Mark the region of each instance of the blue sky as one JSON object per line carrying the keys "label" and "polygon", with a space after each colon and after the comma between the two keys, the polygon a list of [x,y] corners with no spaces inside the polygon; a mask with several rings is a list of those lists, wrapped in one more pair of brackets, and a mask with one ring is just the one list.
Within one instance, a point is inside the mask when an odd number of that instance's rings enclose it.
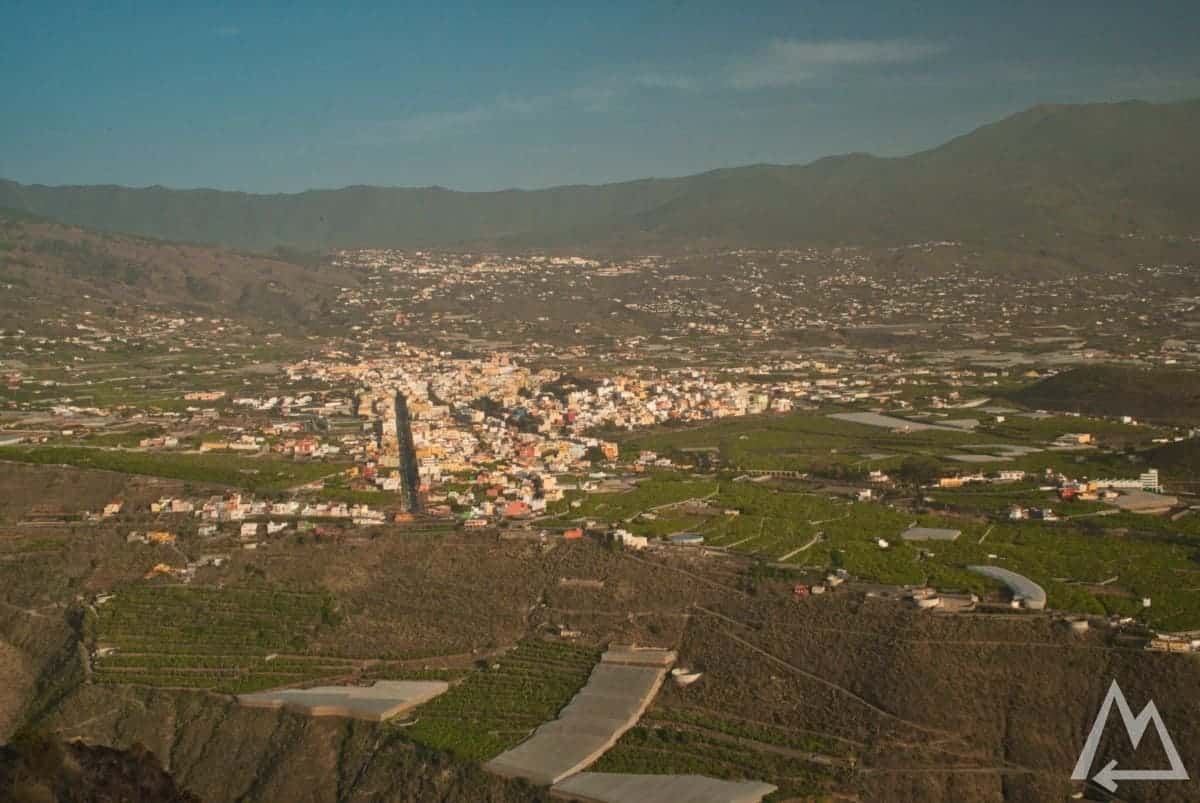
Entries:
{"label": "blue sky", "polygon": [[1200,97],[1200,4],[1189,2],[922,2],[709,2],[701,0],[584,3],[227,3],[0,1],[0,177],[49,184],[111,183],[279,192],[354,184],[442,186],[471,190],[586,183],[675,175],[755,162],[795,163],[850,150],[894,156],[919,150],[1036,103]]}

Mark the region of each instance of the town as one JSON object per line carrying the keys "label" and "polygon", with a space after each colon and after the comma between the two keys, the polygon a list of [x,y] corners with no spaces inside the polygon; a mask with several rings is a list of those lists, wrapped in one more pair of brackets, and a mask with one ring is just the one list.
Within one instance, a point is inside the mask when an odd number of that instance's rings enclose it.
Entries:
{"label": "town", "polygon": [[[712,659],[734,648],[757,656],[747,673],[811,665],[848,648],[832,638],[850,621],[864,632],[928,632],[933,643],[995,642],[997,631],[1064,662],[1081,649],[1184,660],[1200,648],[1200,597],[1188,546],[1200,533],[1194,462],[1200,418],[1180,390],[1200,356],[1193,277],[1171,264],[1081,279],[999,277],[948,241],[898,251],[724,251],[704,256],[613,258],[366,250],[336,252],[327,265],[339,285],[316,329],[258,331],[236,317],[182,316],[128,301],[69,310],[0,333],[7,348],[0,399],[0,479],[10,491],[0,509],[7,569],[80,561],[87,580],[66,596],[87,620],[82,659],[89,689],[228,694],[250,713],[404,725],[405,739],[566,794],[608,794],[584,767],[641,778],[644,766],[686,777],[693,758],[662,759],[662,742],[697,733],[712,758],[701,766],[703,800],[836,790],[868,756],[851,686],[822,687],[839,715],[820,719],[826,736],[811,743],[801,776],[765,756],[800,745],[811,718],[785,701],[780,722],[751,734],[741,722],[770,716],[757,702],[733,705],[740,675]],[[576,725],[566,712],[609,676],[627,676],[628,700],[603,704],[642,715]],[[66,603],[31,573],[10,576],[26,618]],[[538,732],[599,727],[607,749],[584,739],[559,755]],[[546,685],[545,703],[517,705],[506,691],[528,674]],[[919,277],[879,267],[897,257],[942,266]],[[505,702],[490,715],[457,713],[494,693]],[[89,723],[92,704],[79,697],[59,716]],[[815,688],[799,673],[789,694],[810,696]],[[765,616],[772,637],[751,636]],[[1044,300],[1071,295],[1070,309]]]}

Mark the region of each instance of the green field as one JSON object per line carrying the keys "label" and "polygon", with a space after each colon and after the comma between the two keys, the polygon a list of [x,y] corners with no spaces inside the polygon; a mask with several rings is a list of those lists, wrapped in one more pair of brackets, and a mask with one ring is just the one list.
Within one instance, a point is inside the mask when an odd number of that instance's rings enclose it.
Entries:
{"label": "green field", "polygon": [[1009,483],[966,484],[958,488],[931,490],[924,495],[929,499],[934,500],[934,504],[960,513],[1006,517],[1012,506],[1050,508],[1065,515],[1085,515],[1104,510],[1111,511],[1111,506],[1098,502],[1074,501],[1065,504],[1054,492],[1040,490],[1036,484],[1026,481]]}
{"label": "green field", "polygon": [[0,448],[0,460],[47,465],[63,465],[234,486],[261,493],[275,492],[327,476],[345,467],[339,464],[316,462],[296,462],[271,458],[256,458],[231,455],[140,452],[79,447],[40,447],[10,446]]}
{"label": "green field", "polygon": [[[715,449],[721,466],[730,470],[793,470],[821,475],[846,476],[862,475],[872,469],[892,470],[899,467],[906,457],[918,456],[935,459],[945,472],[954,473],[1016,468],[1039,472],[1047,468],[1073,475],[1099,476],[1131,471],[1131,463],[1123,454],[1095,450],[1055,451],[1045,448],[1058,436],[1072,432],[1091,432],[1103,445],[1124,446],[1134,443],[1148,444],[1151,439],[1165,434],[1163,430],[1142,426],[1130,426],[1103,419],[1067,416],[1038,419],[1013,415],[997,425],[988,415],[962,409],[953,417],[978,418],[981,422],[975,431],[927,430],[904,433],[809,413],[732,418],[692,428],[662,427],[625,436],[620,445],[626,455],[645,449],[661,453],[685,464],[708,459],[700,452],[686,450]],[[995,454],[977,447],[1003,445],[1039,448],[1037,453],[975,464],[948,459],[953,453]]]}
{"label": "green field", "polygon": [[409,737],[432,748],[449,752],[460,758],[477,761],[488,760],[523,740],[539,725],[554,718],[585,683],[599,656],[598,651],[559,643],[529,640],[520,643],[515,649],[494,661],[499,667],[473,672],[461,683],[415,712],[416,724],[404,730]]}
{"label": "green field", "polygon": [[[758,416],[733,418],[694,428],[662,428],[635,434],[620,444],[625,454],[641,450],[651,450],[685,461],[690,459],[687,449],[717,448],[723,464],[733,469],[810,470],[832,464],[859,468],[863,471],[899,463],[895,456],[910,454],[940,455],[952,450],[957,445],[972,443],[978,439],[972,434],[938,430],[929,430],[900,435],[884,429],[813,414],[797,414],[784,416]],[[888,454],[892,459],[871,460],[867,454]]]}
{"label": "green field", "polygon": [[[929,585],[984,593],[999,588],[990,581],[965,570],[966,565],[996,564],[1027,575],[1047,589],[1050,607],[1071,611],[1131,615],[1158,629],[1179,630],[1200,627],[1200,565],[1193,559],[1200,544],[1200,517],[1192,516],[1173,522],[1168,518],[1121,514],[1055,522],[992,523],[979,516],[907,513],[879,503],[852,502],[812,492],[784,491],[755,484],[724,480],[708,514],[671,514],[652,522],[636,521],[627,526],[638,534],[661,536],[663,530],[686,529],[703,533],[706,544],[753,556],[765,562],[783,562],[821,572],[840,567],[859,579],[898,585]],[[956,542],[904,543],[898,535],[912,524],[960,529],[963,534]],[[1095,509],[1087,504],[1054,506],[1064,514]],[[592,504],[611,504],[626,510],[623,502],[598,494]],[[1150,609],[1140,606],[1143,596],[1153,599]],[[876,544],[881,537],[891,544],[886,550]],[[1001,502],[982,494],[989,507]],[[723,515],[723,509],[740,511],[738,516]],[[1018,494],[1037,494],[1027,487]]]}
{"label": "green field", "polygon": [[1003,423],[989,424],[989,431],[1007,440],[1018,442],[1042,442],[1051,441],[1065,433],[1090,432],[1100,443],[1111,444],[1145,441],[1165,434],[1166,430],[1151,426],[1125,424],[1114,420],[1083,416],[1069,416],[1057,415],[1046,417],[1035,417],[1016,415],[1008,415]]}
{"label": "green field", "polygon": [[581,517],[594,518],[614,522],[622,521],[653,508],[711,495],[717,490],[718,484],[714,480],[690,478],[670,472],[659,472],[637,483],[632,491],[616,494],[571,494],[567,499],[579,499],[583,503],[577,508],[569,508],[566,501],[556,503],[554,510],[572,518]]}
{"label": "green field", "polygon": [[137,447],[142,439],[160,436],[165,432],[161,427],[155,426],[151,427],[143,427],[122,431],[89,436],[86,440],[86,445],[98,447]]}
{"label": "green field", "polygon": [[1162,368],[1145,369],[1112,365],[1091,365],[1065,371],[1023,388],[1012,394],[1012,398],[1031,407],[1112,415],[1130,415],[1142,418],[1194,425],[1200,418],[1200,375],[1193,371]]}
{"label": "green field", "polygon": [[97,646],[116,647],[115,653],[95,660],[96,682],[198,688],[237,693],[344,675],[355,667],[353,661],[305,655],[308,639],[335,620],[332,597],[322,594],[236,588],[213,589],[170,586],[134,586],[117,591],[115,598],[98,607],[96,615],[88,618]]}
{"label": "green field", "polygon": [[830,756],[847,757],[851,755],[846,743],[810,732],[797,732],[785,728],[736,720],[723,719],[707,711],[684,707],[657,708],[647,716],[650,720],[703,729],[738,738],[742,738],[791,749]]}
{"label": "green field", "polygon": [[685,709],[655,709],[645,720],[653,723],[632,728],[589,770],[597,772],[648,774],[694,774],[734,780],[753,778],[772,783],[779,787],[767,800],[781,800],[818,795],[839,778],[843,779],[852,771],[847,767],[830,766],[806,761],[801,755],[811,753],[844,757],[844,746],[834,741],[795,733],[779,728],[722,719],[709,713]]}

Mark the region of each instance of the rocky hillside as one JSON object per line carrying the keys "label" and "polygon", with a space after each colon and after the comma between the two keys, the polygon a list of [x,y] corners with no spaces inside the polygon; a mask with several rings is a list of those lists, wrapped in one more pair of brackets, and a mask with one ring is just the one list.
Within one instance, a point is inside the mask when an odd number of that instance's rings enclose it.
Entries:
{"label": "rocky hillside", "polygon": [[208,801],[313,801],[349,803],[372,801],[429,801],[433,803],[523,803],[543,798],[529,787],[490,776],[476,766],[452,762],[447,756],[419,747],[386,726],[334,718],[313,719],[292,713],[240,708],[231,698],[200,693],[86,686],[74,693],[53,721],[66,737],[82,736],[91,741],[128,748],[140,742],[158,755],[179,785]]}
{"label": "rocky hillside", "polygon": [[120,803],[136,800],[140,803],[202,803],[197,796],[179,789],[169,774],[164,771],[154,754],[139,746],[124,750],[75,742],[64,743],[52,737],[38,736],[24,739],[12,746],[0,748],[0,798],[18,803]]}

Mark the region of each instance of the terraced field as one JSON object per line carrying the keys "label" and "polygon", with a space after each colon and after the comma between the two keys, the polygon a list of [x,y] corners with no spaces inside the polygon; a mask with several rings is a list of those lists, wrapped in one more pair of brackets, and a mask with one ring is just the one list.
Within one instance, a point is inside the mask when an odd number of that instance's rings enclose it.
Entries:
{"label": "terraced field", "polygon": [[[637,483],[633,490],[618,494],[592,494],[581,497],[582,503],[580,507],[569,511],[571,517],[594,517],[613,522],[623,521],[642,512],[682,502],[689,499],[706,497],[714,493],[718,487],[715,481],[691,478],[671,472],[658,472],[653,476]],[[565,510],[565,505],[560,503],[559,508]]]}
{"label": "terraced field", "polygon": [[[1200,569],[1193,557],[1200,538],[1200,518],[1191,516],[1178,519],[1123,514],[1049,523],[990,522],[978,515],[914,514],[875,503],[858,503],[806,492],[783,492],[756,484],[722,481],[707,514],[665,516],[649,523],[637,521],[629,525],[636,533],[655,536],[670,528],[702,532],[706,544],[750,555],[765,562],[781,562],[822,571],[841,567],[859,579],[889,584],[933,586],[985,593],[999,587],[965,570],[968,565],[995,563],[1031,577],[1046,589],[1052,609],[1137,617],[1150,626],[1168,631],[1200,627]],[[899,533],[915,522],[923,526],[957,528],[963,535],[955,542],[911,544],[899,540]],[[1142,608],[1142,597],[1152,598],[1152,607]],[[721,510],[738,510],[738,516],[724,516]],[[886,550],[877,545],[880,538],[890,542]],[[963,498],[973,498],[970,492],[959,492]],[[1085,514],[1093,507],[1079,506]]]}
{"label": "terraced field", "polygon": [[540,724],[555,717],[585,683],[600,654],[597,650],[554,642],[527,640],[497,660],[487,669],[471,673],[463,682],[415,712],[416,724],[406,729],[406,734],[417,741],[468,760],[486,761],[522,741]]}
{"label": "terraced field", "polygon": [[597,772],[665,774],[694,774],[731,780],[751,779],[764,780],[780,787],[767,800],[780,800],[817,795],[829,789],[837,781],[846,779],[852,771],[853,757],[847,754],[844,744],[782,728],[738,721],[688,709],[670,708],[651,712],[640,726],[633,728],[590,769]]}
{"label": "terraced field", "polygon": [[[1134,427],[1099,418],[1064,416],[1035,419],[1013,414],[1000,424],[978,410],[955,410],[948,418],[975,418],[981,422],[975,430],[932,429],[902,433],[814,413],[735,417],[696,427],[660,427],[618,435],[623,452],[650,449],[687,464],[693,461],[695,449],[711,449],[721,465],[732,470],[790,470],[837,476],[862,474],[871,469],[894,470],[909,456],[937,460],[946,471],[961,470],[968,465],[950,459],[950,455],[966,453],[992,454],[996,459],[970,465],[981,469],[1018,468],[1038,472],[1045,468],[1094,476],[1110,476],[1127,465],[1120,456],[1106,451],[1058,452],[1045,448],[1051,440],[1067,432],[1090,432],[1106,445],[1121,446],[1134,442],[1146,442],[1164,432],[1148,426]],[[1037,450],[1003,459],[996,449],[984,450],[973,448],[981,444]],[[929,418],[924,423],[945,425],[942,418]]]}
{"label": "terraced field", "polygon": [[97,682],[205,689],[237,693],[347,675],[357,667],[357,662],[304,654],[309,636],[333,622],[333,600],[329,595],[252,589],[160,587],[128,587],[100,607],[94,619],[96,646],[115,650],[94,660],[94,677]]}
{"label": "terraced field", "polygon": [[211,454],[158,453],[73,446],[34,447],[8,446],[0,448],[0,459],[21,463],[47,465],[65,465],[198,482],[208,482],[242,488],[259,493],[272,493],[336,473],[346,464],[318,462],[300,462],[269,458],[244,457],[235,455]]}
{"label": "terraced field", "polygon": [[[622,450],[629,451],[648,449],[685,460],[685,449],[716,448],[723,464],[739,469],[808,470],[825,465],[887,467],[900,463],[900,456],[911,454],[939,455],[955,450],[979,437],[970,433],[945,430],[932,430],[900,434],[854,422],[835,419],[819,414],[796,414],[784,416],[751,416],[726,419],[700,427],[673,429],[665,427],[631,434],[622,441]],[[886,454],[889,458],[867,459],[868,454]]]}

